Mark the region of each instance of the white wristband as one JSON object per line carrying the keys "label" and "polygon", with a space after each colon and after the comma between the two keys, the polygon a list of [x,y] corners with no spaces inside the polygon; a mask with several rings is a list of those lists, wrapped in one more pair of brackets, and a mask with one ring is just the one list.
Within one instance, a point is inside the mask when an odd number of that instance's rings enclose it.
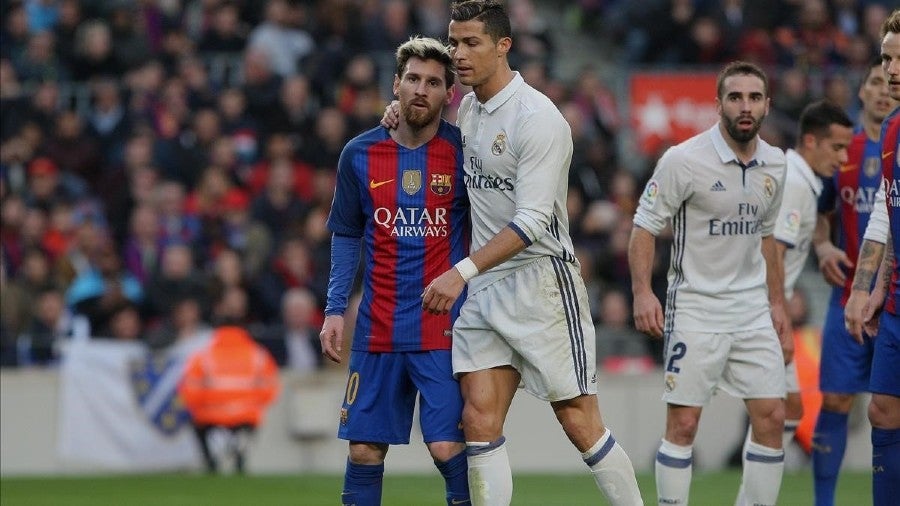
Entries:
{"label": "white wristband", "polygon": [[470,279],[479,274],[479,270],[470,257],[466,257],[454,265],[460,274],[465,282],[468,283]]}

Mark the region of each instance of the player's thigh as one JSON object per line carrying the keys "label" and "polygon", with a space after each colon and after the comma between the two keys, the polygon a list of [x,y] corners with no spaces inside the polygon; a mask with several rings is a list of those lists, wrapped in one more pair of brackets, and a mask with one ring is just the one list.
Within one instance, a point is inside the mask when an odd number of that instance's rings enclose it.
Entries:
{"label": "player's thigh", "polygon": [[868,391],[874,346],[873,340],[868,340],[862,345],[858,344],[847,330],[844,321],[844,312],[839,303],[833,301],[829,306],[822,332],[822,348],[820,358],[820,390],[824,392],[853,394]]}
{"label": "player's thigh", "polygon": [[498,332],[491,327],[491,323],[486,319],[486,301],[491,295],[489,287],[468,296],[461,308],[460,313],[453,326],[452,367],[454,375],[458,378],[461,373],[488,370],[494,367],[512,364],[514,351]]}
{"label": "player's thigh", "polygon": [[767,327],[747,331],[732,333],[732,345],[720,388],[734,396],[744,399],[755,399],[764,398],[783,399],[786,387],[784,358],[778,336],[773,327]]}
{"label": "player's thigh", "polygon": [[674,330],[666,335],[664,359],[664,389],[663,400],[670,404],[681,406],[703,406],[707,404],[719,383],[728,359],[730,344],[730,335],[713,333]]}
{"label": "player's thigh", "polygon": [[496,296],[490,299],[487,315],[492,327],[496,329],[514,351],[513,364],[521,373],[523,387],[538,398],[549,401],[558,401],[596,393],[596,370],[594,325],[591,320],[587,293],[577,268],[574,264],[555,258],[547,257],[523,267],[488,289],[495,289]]}
{"label": "player's thigh", "polygon": [[878,336],[875,340],[875,347],[869,388],[871,392],[897,397],[900,397],[900,316],[884,312],[881,317]]}
{"label": "player's thigh", "polygon": [[407,354],[409,374],[419,393],[420,424],[425,442],[448,441],[465,441],[461,427],[463,402],[458,381],[453,377],[450,350],[435,350]]}
{"label": "player's thigh", "polygon": [[354,441],[394,444],[408,444],[417,391],[407,372],[404,353],[374,353],[351,351],[346,391],[340,414],[339,438]]}

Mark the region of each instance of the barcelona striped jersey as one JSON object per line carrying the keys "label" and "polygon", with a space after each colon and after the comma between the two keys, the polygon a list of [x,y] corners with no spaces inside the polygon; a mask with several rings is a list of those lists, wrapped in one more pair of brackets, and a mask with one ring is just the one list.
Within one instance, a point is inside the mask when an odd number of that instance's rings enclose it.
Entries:
{"label": "barcelona striped jersey", "polygon": [[839,301],[841,308],[845,305],[850,294],[860,247],[875,202],[875,198],[881,179],[880,141],[871,140],[862,129],[858,128],[848,148],[848,161],[827,181],[819,200],[819,212],[838,211],[837,246],[846,253],[853,265],[847,269],[844,286],[832,288],[832,302]]}
{"label": "barcelona striped jersey", "polygon": [[892,243],[894,252],[893,269],[889,291],[884,306],[885,310],[895,315],[900,315],[900,164],[900,157],[898,153],[900,149],[900,108],[898,108],[883,122],[882,135],[881,159],[883,174],[883,181]]}
{"label": "barcelona striped jersey", "polygon": [[465,297],[461,295],[448,315],[433,315],[422,310],[421,294],[429,283],[467,255],[470,232],[468,198],[463,179],[463,162],[459,129],[442,120],[437,133],[429,142],[415,149],[406,148],[393,140],[386,128],[378,127],[358,135],[346,145],[339,161],[336,192],[328,223],[329,228],[334,234],[363,238],[364,267],[361,300],[351,350],[371,352],[407,352],[450,349],[452,324]]}

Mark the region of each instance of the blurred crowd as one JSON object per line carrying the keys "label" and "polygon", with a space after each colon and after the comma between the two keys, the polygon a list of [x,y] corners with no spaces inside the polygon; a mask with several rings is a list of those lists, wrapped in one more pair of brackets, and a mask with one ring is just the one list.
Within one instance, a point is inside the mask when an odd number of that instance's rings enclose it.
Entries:
{"label": "blurred crowd", "polygon": [[[416,33],[445,39],[449,0],[3,0],[0,45],[0,306],[0,365],[54,364],[66,339],[138,339],[158,348],[224,323],[240,323],[271,350],[280,366],[310,371],[322,367],[317,338],[326,296],[331,238],[326,226],[339,154],[347,139],[377,124],[391,95],[394,48]],[[626,169],[617,146],[627,123],[621,101],[603,74],[642,65],[716,65],[738,57],[758,61],[773,71],[773,114],[765,134],[777,145],[789,147],[799,111],[812,99],[828,96],[854,111],[857,75],[870,67],[888,2],[843,0],[585,0],[575,1],[507,0],[514,31],[512,65],[556,102],[572,126],[575,148],[570,177],[570,223],[602,340],[597,359],[632,357],[651,363],[661,361],[660,345],[636,333],[630,323],[630,283],[625,252],[637,199],[655,159],[638,170]],[[589,65],[568,80],[555,73],[565,30],[576,30],[595,38],[613,67]],[[664,297],[667,258],[657,254],[656,291]],[[538,15],[540,8],[556,10],[568,23],[556,26]]]}

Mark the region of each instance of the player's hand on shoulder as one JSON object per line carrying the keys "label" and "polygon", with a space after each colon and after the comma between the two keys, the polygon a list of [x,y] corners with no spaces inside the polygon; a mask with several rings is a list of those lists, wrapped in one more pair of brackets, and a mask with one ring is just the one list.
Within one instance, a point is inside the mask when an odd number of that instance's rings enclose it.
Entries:
{"label": "player's hand on shoulder", "polygon": [[385,108],[384,114],[380,123],[384,127],[390,129],[396,129],[399,125],[399,102],[396,100],[392,100]]}
{"label": "player's hand on shoulder", "polygon": [[341,356],[343,340],[343,336],[344,320],[342,315],[331,315],[326,316],[319,337],[323,355],[330,360],[336,363],[341,363]]}
{"label": "player's hand on shoulder", "polygon": [[635,295],[633,313],[636,329],[653,337],[661,338],[663,334],[664,319],[660,302],[652,292]]}
{"label": "player's hand on shoulder", "polygon": [[819,268],[827,282],[836,286],[843,286],[846,281],[846,276],[845,269],[853,267],[853,263],[844,251],[840,249],[830,242],[824,242],[816,246],[816,254],[819,260]]}

